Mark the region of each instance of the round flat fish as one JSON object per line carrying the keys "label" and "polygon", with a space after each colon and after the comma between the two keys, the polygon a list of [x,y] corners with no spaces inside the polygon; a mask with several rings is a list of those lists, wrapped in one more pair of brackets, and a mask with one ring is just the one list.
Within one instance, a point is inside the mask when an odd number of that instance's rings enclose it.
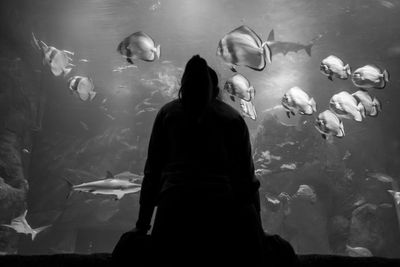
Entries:
{"label": "round flat fish", "polygon": [[368,94],[368,92],[361,90],[358,91],[352,94],[356,99],[358,102],[362,104],[365,110],[365,114],[369,116],[374,117],[378,116],[378,114],[382,109],[382,105],[380,101],[376,98]]}
{"label": "round flat fish", "polygon": [[320,65],[320,69],[323,74],[328,77],[328,79],[332,80],[332,77],[336,77],[343,80],[348,79],[348,78],[351,74],[351,70],[349,64],[344,65],[343,61],[339,58],[333,55],[331,55],[324,59],[323,59]]}
{"label": "round flat fish", "polygon": [[344,127],[342,122],[338,116],[336,116],[336,114],[329,110],[325,110],[325,111],[319,114],[317,118],[315,123],[315,127],[321,134],[324,139],[327,139],[327,136],[332,136],[340,137],[340,138],[345,136]]}
{"label": "round flat fish", "polygon": [[235,66],[246,66],[254,70],[261,71],[266,67],[266,61],[271,62],[271,51],[266,41],[263,43],[261,39],[253,30],[248,27],[243,25],[230,32],[220,40],[217,49],[217,55],[230,67],[232,71],[236,72]]}
{"label": "round flat fish", "polygon": [[156,46],[154,40],[147,34],[141,31],[138,31],[125,38],[118,46],[117,51],[127,59],[128,63],[133,64],[133,59],[140,59],[144,61],[148,61],[151,62],[159,58],[160,58],[161,51],[160,45]]}
{"label": "round flat fish", "polygon": [[332,96],[329,103],[330,110],[334,112],[339,117],[348,119],[352,119],[360,123],[364,117],[365,119],[365,109],[362,103],[358,103],[355,97],[346,91],[342,91]]}
{"label": "round flat fish", "polygon": [[389,72],[386,70],[382,70],[378,67],[374,65],[370,64],[372,65],[366,65],[362,67],[355,70],[352,75],[352,81],[354,85],[360,88],[366,89],[373,88],[377,89],[381,89],[385,88],[387,82],[389,82]]}
{"label": "round flat fish", "polygon": [[252,86],[251,85],[247,78],[240,74],[236,74],[227,80],[224,86],[224,90],[226,90],[231,96],[231,101],[235,101],[233,96],[235,96],[246,101],[250,101],[254,99],[255,91],[254,87]]}

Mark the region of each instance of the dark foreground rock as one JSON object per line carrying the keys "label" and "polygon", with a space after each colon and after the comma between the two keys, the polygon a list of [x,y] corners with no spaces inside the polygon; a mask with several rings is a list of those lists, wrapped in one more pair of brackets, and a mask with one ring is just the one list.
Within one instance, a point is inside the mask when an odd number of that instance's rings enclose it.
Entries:
{"label": "dark foreground rock", "polygon": [[[107,253],[100,253],[98,254],[83,255],[81,254],[66,254],[44,255],[25,256],[17,255],[0,256],[0,265],[5,267],[10,266],[16,267],[29,266],[39,266],[44,267],[48,266],[55,267],[69,266],[80,267],[78,266],[87,267],[95,266],[98,267],[113,266],[111,259],[111,255]],[[370,267],[374,266],[385,267],[400,266],[400,259],[392,259],[376,257],[360,258],[331,255],[323,255],[309,254],[307,255],[299,255],[299,266],[305,266],[309,267],[318,266],[351,266]],[[135,257],[133,256],[129,265],[135,267]]]}

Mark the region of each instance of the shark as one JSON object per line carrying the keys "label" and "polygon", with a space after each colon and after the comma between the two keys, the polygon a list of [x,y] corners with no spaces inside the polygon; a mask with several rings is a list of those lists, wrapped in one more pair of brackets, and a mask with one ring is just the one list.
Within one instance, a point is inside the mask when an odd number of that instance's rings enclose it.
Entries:
{"label": "shark", "polygon": [[134,175],[131,175],[131,179],[127,179],[127,173],[122,173],[118,175],[114,176],[111,172],[107,171],[106,178],[95,181],[74,185],[66,178],[64,178],[70,187],[70,191],[67,197],[68,198],[70,197],[73,191],[84,192],[95,194],[108,195],[114,195],[116,198],[116,200],[120,200],[124,195],[139,192],[141,188],[140,178]]}
{"label": "shark", "polygon": [[31,234],[32,242],[38,234],[46,229],[52,225],[48,225],[33,229],[31,227],[26,220],[27,210],[25,210],[23,214],[18,217],[13,219],[10,224],[0,224],[3,226],[14,229],[16,232],[26,234]]}
{"label": "shark", "polygon": [[267,43],[271,50],[272,56],[276,55],[281,53],[281,54],[285,55],[290,52],[294,52],[296,53],[302,50],[306,50],[305,51],[309,56],[311,56],[311,49],[314,43],[311,41],[308,45],[292,42],[276,41],[274,35],[274,30],[271,30],[268,36]]}

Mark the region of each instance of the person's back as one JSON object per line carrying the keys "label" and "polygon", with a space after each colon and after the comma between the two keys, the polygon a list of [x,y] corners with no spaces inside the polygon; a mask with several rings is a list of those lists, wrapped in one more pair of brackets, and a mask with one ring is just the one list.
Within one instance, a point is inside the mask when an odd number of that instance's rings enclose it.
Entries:
{"label": "person's back", "polygon": [[138,229],[148,229],[154,206],[158,206],[152,233],[155,256],[161,266],[236,264],[240,262],[249,266],[258,266],[261,260],[261,245],[263,233],[259,216],[259,202],[258,195],[259,181],[255,178],[248,129],[241,115],[231,107],[216,98],[215,87],[210,80],[209,69],[205,61],[196,55],[188,62],[182,82],[180,98],[165,105],[158,113],[154,124],[150,142],[140,200],[141,207],[137,224]]}

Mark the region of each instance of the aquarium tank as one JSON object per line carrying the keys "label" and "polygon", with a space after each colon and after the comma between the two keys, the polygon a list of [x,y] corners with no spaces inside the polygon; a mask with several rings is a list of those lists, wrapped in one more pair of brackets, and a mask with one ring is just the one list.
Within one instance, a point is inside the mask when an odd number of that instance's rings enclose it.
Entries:
{"label": "aquarium tank", "polygon": [[[255,173],[261,183],[260,193],[262,222],[265,232],[279,235],[288,240],[298,254],[330,254],[360,256],[398,257],[400,253],[400,78],[400,2],[396,0],[66,0],[1,0],[0,7],[0,254],[43,254],[111,252],[122,233],[133,228],[138,215],[140,188],[151,129],[158,110],[166,103],[176,98],[185,64],[195,54],[201,55],[218,74],[222,100],[241,112],[250,130]],[[118,180],[127,190],[107,188],[109,179]]]}

